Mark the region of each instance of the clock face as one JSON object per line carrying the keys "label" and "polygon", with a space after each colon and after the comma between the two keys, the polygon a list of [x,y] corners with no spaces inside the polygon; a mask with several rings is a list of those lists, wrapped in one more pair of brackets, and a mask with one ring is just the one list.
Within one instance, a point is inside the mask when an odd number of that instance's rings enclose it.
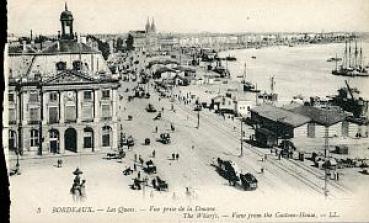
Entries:
{"label": "clock face", "polygon": [[69,91],[67,93],[66,91],[65,97],[64,97],[66,101],[75,101],[75,92]]}

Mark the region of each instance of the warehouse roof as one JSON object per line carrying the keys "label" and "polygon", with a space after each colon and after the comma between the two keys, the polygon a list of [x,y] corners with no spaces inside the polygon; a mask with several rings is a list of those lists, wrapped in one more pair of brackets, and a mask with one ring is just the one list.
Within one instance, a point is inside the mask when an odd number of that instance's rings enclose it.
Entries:
{"label": "warehouse roof", "polygon": [[263,105],[255,107],[250,109],[250,111],[258,114],[258,115],[268,119],[275,122],[279,122],[293,127],[298,127],[302,125],[311,121],[309,117],[292,112],[281,108],[269,105],[263,104]]}

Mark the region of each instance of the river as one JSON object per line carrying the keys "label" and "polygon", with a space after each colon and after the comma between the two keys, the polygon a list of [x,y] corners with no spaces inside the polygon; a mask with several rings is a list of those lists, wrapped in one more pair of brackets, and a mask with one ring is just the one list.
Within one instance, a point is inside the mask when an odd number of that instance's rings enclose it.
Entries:
{"label": "river", "polygon": [[[332,75],[331,70],[335,68],[335,62],[327,62],[327,58],[334,57],[337,52],[338,57],[343,57],[344,43],[337,43],[337,44],[303,45],[292,47],[273,47],[257,49],[247,49],[222,52],[218,55],[223,56],[231,55],[236,57],[238,61],[232,62],[223,62],[223,65],[227,66],[231,73],[231,81],[230,85],[236,86],[241,79],[236,77],[243,74],[245,60],[247,64],[247,80],[257,84],[258,88],[270,92],[271,86],[270,78],[275,75],[275,85],[274,90],[278,95],[279,101],[290,101],[293,96],[300,95],[305,97],[316,96],[324,96],[337,94],[337,90],[341,87],[345,86],[344,80],[348,80],[350,85],[359,89],[364,98],[369,99],[369,77],[359,77],[351,78]],[[366,65],[368,63],[369,41],[363,44],[363,54]],[[251,59],[253,55],[257,59]]]}

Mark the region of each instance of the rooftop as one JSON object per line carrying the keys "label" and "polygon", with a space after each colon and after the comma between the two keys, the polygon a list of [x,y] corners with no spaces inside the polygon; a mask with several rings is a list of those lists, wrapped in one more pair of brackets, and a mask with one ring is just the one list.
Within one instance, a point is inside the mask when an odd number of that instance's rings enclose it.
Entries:
{"label": "rooftop", "polygon": [[[74,41],[59,41],[54,43],[48,47],[44,49],[41,53],[50,54],[66,53],[70,54],[87,53],[98,53],[100,52],[83,43],[79,43]],[[58,46],[59,43],[59,48]]]}
{"label": "rooftop", "polygon": [[284,108],[292,112],[308,117],[314,122],[323,125],[331,126],[332,125],[342,121],[346,119],[347,115],[346,113],[335,108],[321,108],[309,106],[299,105],[301,106],[286,107]]}
{"label": "rooftop", "polygon": [[260,116],[264,117],[275,122],[279,122],[293,127],[298,127],[302,125],[311,121],[309,117],[286,110],[285,109],[269,105],[263,104],[263,105],[255,107],[250,109],[252,113],[253,112],[256,113]]}

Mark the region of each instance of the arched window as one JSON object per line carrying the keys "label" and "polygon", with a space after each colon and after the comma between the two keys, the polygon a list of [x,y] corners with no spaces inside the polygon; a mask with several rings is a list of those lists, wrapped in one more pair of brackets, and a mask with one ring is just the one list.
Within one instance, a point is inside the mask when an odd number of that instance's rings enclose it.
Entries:
{"label": "arched window", "polygon": [[86,127],[84,130],[84,140],[83,147],[86,148],[93,148],[93,129],[89,127]]}
{"label": "arched window", "polygon": [[56,67],[57,71],[62,71],[66,69],[66,62],[61,61],[57,63],[56,62]]}
{"label": "arched window", "polygon": [[16,132],[12,130],[9,130],[9,150],[13,151],[16,150],[17,145],[16,144],[17,141],[16,136]]}
{"label": "arched window", "polygon": [[102,146],[104,147],[111,146],[111,138],[112,138],[111,136],[112,130],[110,126],[104,126],[102,129]]}
{"label": "arched window", "polygon": [[55,129],[51,129],[50,131],[49,129],[49,149],[51,153],[59,153],[59,131]]}
{"label": "arched window", "polygon": [[30,136],[31,143],[31,147],[34,147],[39,145],[39,131],[35,129],[32,129],[31,132],[31,138]]}

